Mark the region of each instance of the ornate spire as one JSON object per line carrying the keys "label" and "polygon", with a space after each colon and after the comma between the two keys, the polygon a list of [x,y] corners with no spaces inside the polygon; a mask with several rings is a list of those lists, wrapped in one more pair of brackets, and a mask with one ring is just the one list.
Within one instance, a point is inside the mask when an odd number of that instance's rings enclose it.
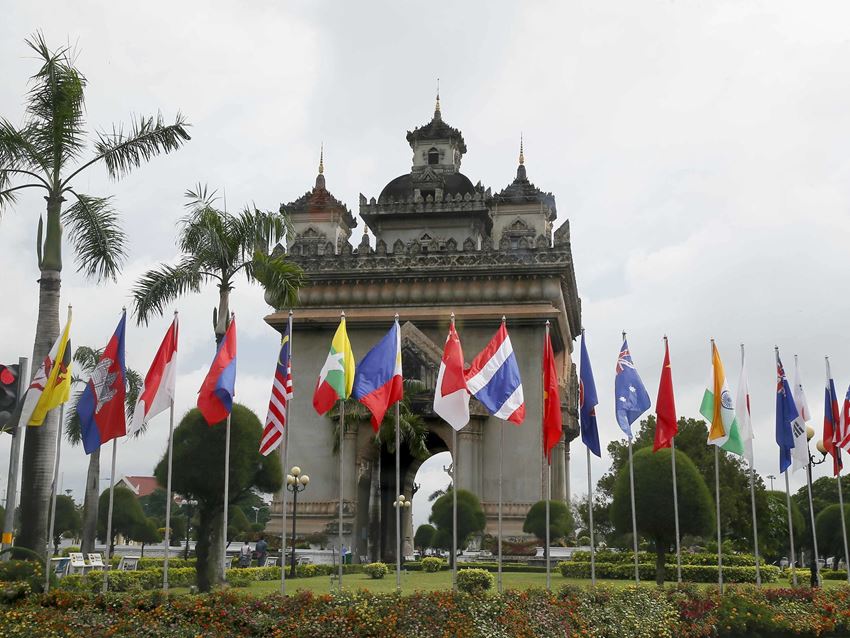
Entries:
{"label": "ornate spire", "polygon": [[320,160],[318,170],[318,174],[316,178],[315,187],[317,189],[325,189],[326,187],[325,179],[324,175],[323,152],[323,141],[320,147]]}
{"label": "ornate spire", "polygon": [[437,84],[436,101],[435,106],[434,119],[441,119],[440,97],[439,88],[439,78],[437,78]]}
{"label": "ornate spire", "polygon": [[523,140],[523,136],[521,132],[520,146],[519,161],[519,165],[524,165],[524,159]]}
{"label": "ornate spire", "polygon": [[522,133],[521,132],[520,143],[520,148],[518,165],[517,170],[516,181],[526,181],[527,179],[526,169],[524,165],[525,158],[524,157],[524,142]]}

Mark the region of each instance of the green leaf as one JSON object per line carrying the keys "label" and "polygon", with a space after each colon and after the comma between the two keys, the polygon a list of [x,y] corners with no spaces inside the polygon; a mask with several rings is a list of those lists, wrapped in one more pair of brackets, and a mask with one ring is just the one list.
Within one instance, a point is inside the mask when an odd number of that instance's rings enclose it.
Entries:
{"label": "green leaf", "polygon": [[86,276],[93,277],[100,281],[107,279],[115,280],[126,256],[126,237],[120,226],[118,216],[111,205],[111,197],[103,198],[80,194],[70,191],[78,200],[66,209],[62,215],[64,223],[70,229],[69,238],[75,249],[78,272],[84,272]]}

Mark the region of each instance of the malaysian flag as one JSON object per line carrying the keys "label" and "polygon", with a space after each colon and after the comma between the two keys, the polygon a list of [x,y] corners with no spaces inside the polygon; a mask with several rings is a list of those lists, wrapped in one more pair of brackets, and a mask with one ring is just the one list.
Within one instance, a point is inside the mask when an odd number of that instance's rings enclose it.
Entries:
{"label": "malaysian flag", "polygon": [[290,348],[291,342],[290,329],[288,326],[281,342],[281,347],[273,382],[267,416],[259,450],[264,456],[269,454],[278,447],[282,439],[286,420],[286,409],[287,403],[293,396],[291,368],[291,357]]}

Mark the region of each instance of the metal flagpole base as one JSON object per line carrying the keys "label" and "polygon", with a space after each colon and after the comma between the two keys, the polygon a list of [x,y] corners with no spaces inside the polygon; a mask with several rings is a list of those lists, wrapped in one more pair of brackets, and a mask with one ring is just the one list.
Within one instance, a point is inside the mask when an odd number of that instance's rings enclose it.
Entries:
{"label": "metal flagpole base", "polygon": [[223,518],[222,527],[222,576],[225,583],[227,579],[226,569],[227,561],[226,556],[229,502],[229,468],[231,424],[231,414],[229,413],[226,420],[225,459],[224,486]]}
{"label": "metal flagpole base", "polygon": [[787,467],[784,473],[785,478],[786,496],[788,520],[789,538],[789,542],[791,557],[791,564],[792,580],[793,586],[797,587],[798,583],[796,568],[796,559],[794,541],[793,523],[791,506],[789,481]]}
{"label": "metal flagpole base", "polygon": [[111,564],[111,553],[110,553],[112,537],[112,522],[114,498],[114,489],[117,449],[117,439],[113,438],[111,467],[110,478],[109,499],[107,525],[106,544],[106,566],[103,571],[103,578],[102,593],[108,592],[108,577]]}
{"label": "metal flagpole base", "polygon": [[591,583],[594,588],[596,584],[595,565],[595,545],[594,534],[593,511],[593,495],[591,475],[591,460],[590,449],[586,447],[587,465],[588,504],[589,528],[589,534],[591,549]]}
{"label": "metal flagpole base", "polygon": [[678,504],[677,483],[676,461],[675,438],[671,438],[671,461],[674,508],[676,558],[677,566],[677,583],[682,584],[681,556],[679,516]]}
{"label": "metal flagpole base", "polygon": [[718,584],[721,594],[723,591],[722,556],[721,520],[720,519],[720,494],[719,471],[719,447],[715,444],[715,492],[716,508],[717,530],[718,573]]}
{"label": "metal flagpole base", "polygon": [[172,467],[173,445],[174,413],[174,402],[172,398],[170,405],[170,416],[168,442],[167,473],[167,482],[166,491],[167,495],[166,508],[165,533],[165,553],[163,569],[163,591],[167,592],[169,587],[168,576],[169,568],[170,546],[171,506],[173,500],[172,487]]}
{"label": "metal flagpole base", "polygon": [[838,487],[839,502],[841,514],[842,534],[845,557],[845,567],[847,571],[847,580],[850,584],[850,553],[848,553],[848,542],[845,517],[844,514],[844,504],[840,472],[837,477]]}
{"label": "metal flagpole base", "polygon": [[502,516],[503,494],[502,490],[503,484],[503,460],[504,420],[499,420],[500,425],[499,428],[500,433],[499,448],[499,467],[498,490],[498,584],[498,591],[501,595],[503,591],[502,564]]}
{"label": "metal flagpole base", "polygon": [[49,592],[51,567],[50,550],[54,534],[55,524],[56,505],[58,492],[58,481],[61,450],[62,433],[64,421],[65,406],[63,402],[60,406],[59,424],[57,430],[56,449],[54,457],[54,465],[53,482],[51,494],[49,518],[49,528],[46,546],[45,561],[45,593]]}
{"label": "metal flagpole base", "polygon": [[628,437],[629,468],[630,482],[631,512],[632,516],[633,538],[634,566],[635,582],[640,583],[639,568],[638,545],[638,536],[637,534],[634,481],[632,442],[631,437]]}
{"label": "metal flagpole base", "polygon": [[750,469],[750,486],[751,496],[752,516],[754,547],[754,552],[756,572],[756,582],[758,587],[761,587],[762,583],[760,565],[760,556],[758,538],[757,516],[756,511],[755,488],[755,472],[753,466]]}

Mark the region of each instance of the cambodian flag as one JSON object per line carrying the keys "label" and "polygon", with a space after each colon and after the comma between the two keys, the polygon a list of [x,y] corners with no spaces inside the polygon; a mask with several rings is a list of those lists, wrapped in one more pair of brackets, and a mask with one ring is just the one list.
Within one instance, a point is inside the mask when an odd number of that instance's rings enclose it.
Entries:
{"label": "cambodian flag", "polygon": [[83,445],[86,454],[90,454],[108,441],[126,435],[126,417],[125,406],[126,388],[125,343],[126,312],[123,312],[115,332],[108,343],[86,386],[77,404],[77,410],[81,424]]}
{"label": "cambodian flag", "polygon": [[237,357],[236,325],[235,317],[231,321],[226,333],[218,349],[209,371],[199,391],[197,405],[208,424],[211,426],[224,420],[231,413],[235,388]]}
{"label": "cambodian flag", "polygon": [[465,373],[468,390],[482,403],[493,416],[511,421],[518,425],[524,421],[525,409],[522,385],[517,362],[503,318],[501,326],[488,344],[475,358],[470,367]]}
{"label": "cambodian flag", "polygon": [[397,319],[391,329],[364,357],[356,367],[352,396],[369,409],[372,415],[371,421],[374,431],[378,431],[389,406],[403,398],[403,382],[399,325]]}

